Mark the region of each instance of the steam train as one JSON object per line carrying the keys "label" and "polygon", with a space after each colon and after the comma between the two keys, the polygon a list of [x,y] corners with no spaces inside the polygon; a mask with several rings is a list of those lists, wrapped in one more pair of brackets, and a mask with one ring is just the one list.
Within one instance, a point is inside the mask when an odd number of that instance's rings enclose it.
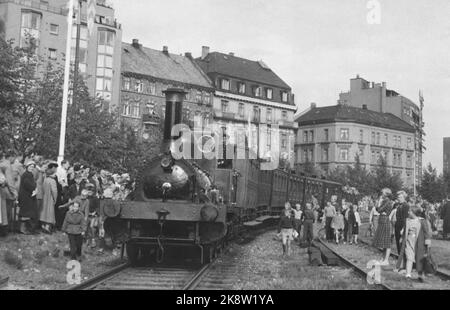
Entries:
{"label": "steam train", "polygon": [[[261,161],[257,159],[192,159],[176,158],[170,146],[181,137],[172,137],[172,127],[182,122],[182,108],[185,91],[181,89],[169,89],[165,91],[166,105],[164,127],[164,140],[161,154],[144,164],[137,178],[133,198],[127,201],[102,201],[102,208],[105,218],[105,229],[116,239],[124,243],[129,261],[134,265],[142,257],[148,256],[158,262],[164,261],[167,256],[185,254],[189,253],[200,260],[201,264],[209,262],[228,241],[247,228],[269,219],[276,221],[286,201],[305,203],[314,196],[321,206],[334,194],[340,194],[341,187],[339,183],[296,175],[280,169],[270,170],[261,170]],[[211,187],[218,195],[211,201],[204,192]]]}

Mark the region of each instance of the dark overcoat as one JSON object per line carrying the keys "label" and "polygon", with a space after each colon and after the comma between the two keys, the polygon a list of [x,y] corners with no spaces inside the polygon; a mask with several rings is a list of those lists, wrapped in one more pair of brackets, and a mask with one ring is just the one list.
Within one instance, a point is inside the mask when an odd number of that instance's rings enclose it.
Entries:
{"label": "dark overcoat", "polygon": [[36,188],[36,184],[33,173],[26,171],[22,174],[19,190],[18,198],[19,208],[20,206],[19,216],[33,219],[37,219],[38,215],[38,211],[37,204],[36,195],[32,195]]}

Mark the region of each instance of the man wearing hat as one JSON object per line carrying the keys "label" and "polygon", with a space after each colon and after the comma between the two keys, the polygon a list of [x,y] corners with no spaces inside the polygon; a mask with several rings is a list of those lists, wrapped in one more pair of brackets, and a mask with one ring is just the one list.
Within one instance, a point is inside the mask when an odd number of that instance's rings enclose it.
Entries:
{"label": "man wearing hat", "polygon": [[20,225],[20,233],[28,235],[29,234],[34,233],[37,226],[38,212],[36,196],[37,192],[37,187],[34,176],[34,170],[36,169],[36,165],[34,161],[28,161],[25,165],[26,170],[23,174],[21,178],[19,190],[18,199],[20,209],[19,214],[21,220]]}

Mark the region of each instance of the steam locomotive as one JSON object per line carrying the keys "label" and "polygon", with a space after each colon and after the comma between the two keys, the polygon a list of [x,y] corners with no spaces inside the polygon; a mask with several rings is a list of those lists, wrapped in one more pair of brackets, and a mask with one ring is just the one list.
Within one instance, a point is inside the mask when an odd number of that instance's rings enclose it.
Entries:
{"label": "steam locomotive", "polygon": [[[261,161],[257,159],[193,159],[177,158],[169,147],[181,137],[172,137],[172,126],[182,123],[182,111],[185,90],[173,88],[165,91],[166,101],[164,128],[164,138],[161,154],[144,164],[137,179],[133,199],[126,201],[102,201],[102,210],[106,218],[105,229],[115,238],[125,243],[128,259],[133,264],[137,263],[138,259],[147,255],[159,262],[165,261],[166,256],[190,253],[200,260],[201,264],[209,262],[217,252],[225,247],[226,242],[247,228],[269,219],[273,220],[277,219],[286,201],[305,203],[309,199],[316,199],[321,206],[332,194],[340,194],[341,184],[330,181],[296,175],[280,169],[270,170],[261,170]],[[214,187],[215,196],[211,201],[204,191]]]}

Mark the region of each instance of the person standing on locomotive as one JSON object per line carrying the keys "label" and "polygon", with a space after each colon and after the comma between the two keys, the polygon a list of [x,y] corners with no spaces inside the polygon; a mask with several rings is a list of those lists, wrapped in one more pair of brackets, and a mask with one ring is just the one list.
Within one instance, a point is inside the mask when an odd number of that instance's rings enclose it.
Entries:
{"label": "person standing on locomotive", "polygon": [[[292,215],[292,211],[286,207],[286,208],[280,218],[278,229],[278,233],[281,233],[282,241],[283,255],[290,255],[290,246],[291,242],[293,239],[293,233],[295,225],[294,219]],[[285,206],[288,204],[287,202]]]}
{"label": "person standing on locomotive", "polygon": [[377,204],[376,209],[379,213],[378,227],[375,233],[373,244],[374,247],[384,249],[385,254],[384,259],[381,263],[381,265],[385,266],[389,265],[389,258],[391,250],[391,224],[389,218],[389,216],[393,208],[393,204],[390,198],[392,193],[389,188],[385,188],[382,190],[382,194]]}

